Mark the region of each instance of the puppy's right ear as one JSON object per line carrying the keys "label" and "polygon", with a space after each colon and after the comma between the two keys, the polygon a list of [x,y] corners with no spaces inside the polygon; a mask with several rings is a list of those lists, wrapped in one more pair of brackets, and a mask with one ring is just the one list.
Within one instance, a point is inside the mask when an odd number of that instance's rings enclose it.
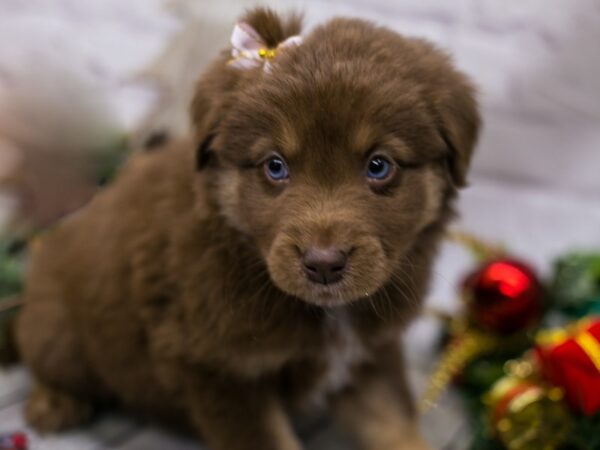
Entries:
{"label": "puppy's right ear", "polygon": [[207,87],[200,82],[197,87],[190,109],[190,118],[197,144],[195,148],[195,167],[196,171],[200,171],[212,165],[216,162],[216,155],[213,146],[217,128],[219,123],[219,108],[214,107],[213,102],[205,94]]}

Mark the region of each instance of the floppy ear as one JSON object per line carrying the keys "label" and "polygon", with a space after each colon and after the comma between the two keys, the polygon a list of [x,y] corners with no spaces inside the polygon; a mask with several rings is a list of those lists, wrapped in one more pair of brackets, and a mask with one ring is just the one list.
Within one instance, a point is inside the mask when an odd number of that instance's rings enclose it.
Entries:
{"label": "floppy ear", "polygon": [[448,167],[454,184],[458,187],[467,186],[466,177],[470,164],[473,152],[479,133],[481,122],[475,97],[475,89],[466,79],[456,80],[453,86],[436,109],[438,116],[438,127],[440,134],[448,149]]}
{"label": "floppy ear", "polygon": [[215,155],[212,146],[213,141],[215,137],[215,131],[218,121],[214,118],[215,114],[211,107],[211,102],[204,94],[198,85],[196,93],[192,102],[190,110],[192,123],[197,142],[195,158],[195,167],[198,172],[207,167],[210,163],[214,162]]}
{"label": "floppy ear", "polygon": [[196,159],[195,157],[196,165],[196,170],[199,171],[207,167],[213,160],[215,155],[211,145],[215,136],[214,134],[209,134],[200,144],[196,150]]}

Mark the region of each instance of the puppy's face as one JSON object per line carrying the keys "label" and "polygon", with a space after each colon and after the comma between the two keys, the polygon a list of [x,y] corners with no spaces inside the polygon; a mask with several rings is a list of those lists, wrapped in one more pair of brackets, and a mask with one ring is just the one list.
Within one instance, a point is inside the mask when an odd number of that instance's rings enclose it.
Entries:
{"label": "puppy's face", "polygon": [[[274,283],[285,292],[317,305],[335,305],[370,296],[387,283],[407,283],[402,278],[403,257],[418,239],[419,234],[440,217],[453,190],[448,138],[440,128],[441,117],[433,112],[431,100],[418,80],[403,79],[394,67],[358,56],[349,61],[340,61],[309,41],[275,67],[271,73],[254,73],[255,80],[236,93],[210,144],[218,162],[211,176],[215,178],[220,209],[229,223],[250,237],[259,249]],[[311,67],[314,56],[321,52],[324,56]],[[335,35],[328,44],[335,48]]]}

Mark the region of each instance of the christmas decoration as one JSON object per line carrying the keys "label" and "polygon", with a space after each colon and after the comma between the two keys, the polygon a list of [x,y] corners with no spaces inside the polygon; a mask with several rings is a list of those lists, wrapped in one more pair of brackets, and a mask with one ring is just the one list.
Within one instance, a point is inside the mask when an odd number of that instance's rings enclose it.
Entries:
{"label": "christmas decoration", "polygon": [[474,324],[493,332],[503,334],[507,334],[522,330],[536,323],[541,315],[542,309],[543,289],[533,270],[523,263],[515,260],[505,259],[491,261],[469,275],[463,283],[463,297],[466,301]]}
{"label": "christmas decoration", "polygon": [[[461,392],[473,418],[472,450],[600,450],[600,253],[569,253],[557,259],[553,273],[547,283],[542,283],[531,267],[509,255],[503,249],[466,234],[454,234],[453,239],[470,249],[479,266],[468,274],[460,285],[460,295],[464,305],[463,313],[446,321],[444,345],[441,357],[422,402],[422,409],[426,410],[449,384],[454,382]],[[561,328],[547,328],[549,324],[564,324]],[[574,323],[569,323],[573,318],[580,318]]]}
{"label": "christmas decoration", "polygon": [[484,401],[489,410],[490,424],[494,433],[508,450],[527,450],[531,449],[548,450],[556,449],[565,442],[572,425],[570,416],[562,401],[563,393],[560,389],[555,387],[549,388],[537,382],[509,375],[497,381],[486,396]]}
{"label": "christmas decoration", "polygon": [[28,440],[26,435],[22,433],[15,433],[7,435],[0,435],[0,450],[28,450]]}
{"label": "christmas decoration", "polygon": [[14,352],[14,347],[11,343],[12,335],[12,320],[18,310],[20,305],[20,301],[17,295],[22,286],[22,274],[24,265],[23,258],[24,244],[21,239],[8,239],[0,242],[0,364],[5,364],[13,361],[17,358]]}
{"label": "christmas decoration", "polygon": [[[466,277],[462,284],[462,297],[466,306],[466,318],[459,318],[453,321],[449,327],[450,335],[449,342],[425,393],[421,409],[426,410],[433,405],[437,397],[456,376],[464,370],[467,365],[478,357],[506,352],[518,352],[524,350],[528,343],[525,332],[531,327],[537,324],[543,309],[543,290],[540,282],[534,272],[525,264],[514,259],[500,258],[485,263]],[[483,255],[482,246],[478,245],[478,255]]]}
{"label": "christmas decoration", "polygon": [[22,241],[15,239],[0,240],[0,299],[18,293],[21,288],[22,262],[21,255],[23,247]]}
{"label": "christmas decoration", "polygon": [[550,291],[556,308],[573,317],[582,317],[588,315],[600,315],[600,254],[586,253],[571,253],[558,260],[555,264],[555,273],[550,287]]}
{"label": "christmas decoration", "polygon": [[600,318],[595,320],[589,319],[583,320],[565,329],[557,329],[540,333],[536,339],[537,343],[536,354],[539,359],[542,371],[546,379],[556,386],[560,386],[564,391],[571,408],[586,415],[590,416],[600,412]]}

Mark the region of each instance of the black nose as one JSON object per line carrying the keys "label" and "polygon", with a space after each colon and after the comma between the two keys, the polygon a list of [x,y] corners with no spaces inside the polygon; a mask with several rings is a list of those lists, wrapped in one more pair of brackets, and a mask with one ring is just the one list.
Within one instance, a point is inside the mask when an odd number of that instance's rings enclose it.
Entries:
{"label": "black nose", "polygon": [[302,257],[302,267],[308,279],[316,283],[328,285],[337,282],[341,280],[347,263],[347,254],[344,252],[334,247],[324,248],[313,247],[306,250]]}

